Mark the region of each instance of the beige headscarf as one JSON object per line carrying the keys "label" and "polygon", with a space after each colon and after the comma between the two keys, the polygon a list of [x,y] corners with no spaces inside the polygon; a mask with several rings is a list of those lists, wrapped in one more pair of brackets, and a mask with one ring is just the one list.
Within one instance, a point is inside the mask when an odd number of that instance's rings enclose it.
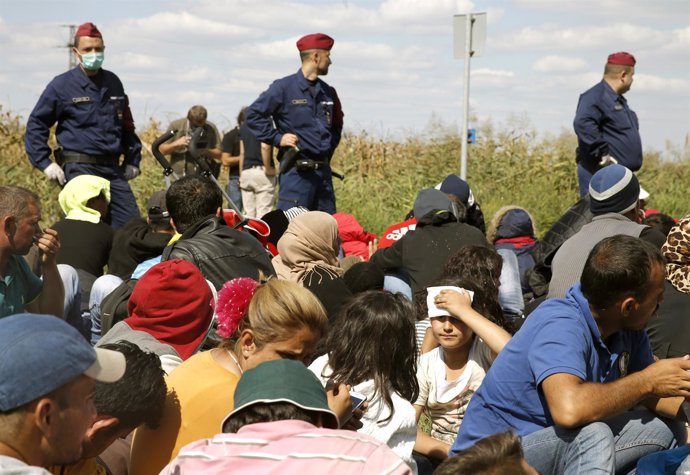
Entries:
{"label": "beige headscarf", "polygon": [[667,278],[679,291],[690,294],[690,215],[687,215],[674,226],[669,233],[666,241],[661,250],[667,261],[666,268]]}
{"label": "beige headscarf", "polygon": [[279,278],[285,279],[301,284],[307,273],[316,266],[328,270],[336,277],[342,275],[343,271],[339,266],[337,256],[340,244],[336,219],[327,213],[319,211],[310,211],[294,218],[277,244],[279,254],[273,258],[273,265]]}

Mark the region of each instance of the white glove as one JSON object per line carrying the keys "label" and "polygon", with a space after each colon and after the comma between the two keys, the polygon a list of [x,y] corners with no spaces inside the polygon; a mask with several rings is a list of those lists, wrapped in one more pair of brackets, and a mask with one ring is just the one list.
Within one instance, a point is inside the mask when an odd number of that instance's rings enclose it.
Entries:
{"label": "white glove", "polygon": [[43,171],[49,179],[57,181],[61,186],[65,184],[66,180],[64,172],[62,168],[58,164],[53,162],[47,167]]}
{"label": "white glove", "polygon": [[608,154],[604,156],[600,159],[599,166],[604,167],[613,164],[617,164],[618,162],[614,157]]}
{"label": "white glove", "polygon": [[125,179],[129,181],[133,179],[140,175],[141,172],[139,168],[132,165],[126,165],[124,172]]}

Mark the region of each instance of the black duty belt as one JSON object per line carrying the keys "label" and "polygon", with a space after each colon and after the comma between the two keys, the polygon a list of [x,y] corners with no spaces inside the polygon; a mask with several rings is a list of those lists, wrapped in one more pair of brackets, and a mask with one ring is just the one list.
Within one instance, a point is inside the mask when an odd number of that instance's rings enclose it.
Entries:
{"label": "black duty belt", "polygon": [[102,165],[117,165],[119,162],[119,155],[92,155],[70,152],[63,152],[64,163],[82,163]]}

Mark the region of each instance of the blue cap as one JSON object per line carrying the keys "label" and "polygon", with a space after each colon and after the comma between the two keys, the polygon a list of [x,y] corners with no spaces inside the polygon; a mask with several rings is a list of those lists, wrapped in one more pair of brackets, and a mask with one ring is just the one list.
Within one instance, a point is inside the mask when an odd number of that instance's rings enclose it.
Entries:
{"label": "blue cap", "polygon": [[441,184],[439,189],[444,193],[448,193],[455,196],[467,207],[469,207],[469,201],[471,193],[470,188],[468,183],[457,175],[451,174],[446,177]]}
{"label": "blue cap", "polygon": [[638,201],[640,193],[640,186],[638,181],[634,174],[627,168],[618,164],[613,164],[605,167],[599,170],[592,176],[589,187],[590,201],[590,210],[594,215],[598,215],[606,213],[617,213],[622,214],[634,209]]}
{"label": "blue cap", "polygon": [[93,348],[76,329],[57,317],[48,315],[39,315],[26,313],[0,318],[0,411],[10,411],[30,402],[55,390],[83,374],[102,382],[115,382],[121,378],[125,370],[125,356],[118,352]]}

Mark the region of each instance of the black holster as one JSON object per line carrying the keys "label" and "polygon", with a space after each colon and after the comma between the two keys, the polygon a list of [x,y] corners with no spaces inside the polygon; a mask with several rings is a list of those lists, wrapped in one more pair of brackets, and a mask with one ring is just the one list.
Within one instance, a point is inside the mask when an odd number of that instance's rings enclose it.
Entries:
{"label": "black holster", "polygon": [[58,145],[53,151],[53,155],[56,163],[62,168],[64,169],[65,160],[64,155],[64,150],[62,146]]}

